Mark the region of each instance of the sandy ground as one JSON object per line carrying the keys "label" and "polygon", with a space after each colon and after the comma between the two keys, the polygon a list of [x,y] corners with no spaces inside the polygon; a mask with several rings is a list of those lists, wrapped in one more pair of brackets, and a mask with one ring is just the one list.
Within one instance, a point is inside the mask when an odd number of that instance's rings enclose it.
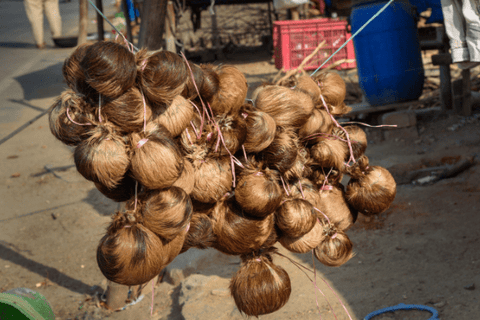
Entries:
{"label": "sandy ground", "polygon": [[[99,298],[106,288],[106,281],[100,272],[95,259],[96,247],[117,205],[100,194],[93,185],[78,174],[73,164],[72,149],[58,142],[49,131],[48,117],[44,115],[8,140],[0,145],[0,292],[17,287],[31,288],[45,295],[51,304],[58,319],[242,319],[227,290],[230,278],[239,266],[239,259],[213,252],[198,261],[190,276],[178,281],[163,281],[156,286],[151,317],[151,295],[147,294],[143,300],[121,312],[112,312],[100,306]],[[315,261],[318,288],[325,294],[331,306],[303,272],[287,259],[276,256],[275,261],[289,273],[292,283],[292,292],[289,302],[276,313],[258,317],[262,319],[349,319],[342,305],[347,309],[352,319],[361,319],[374,310],[403,303],[428,305],[435,308],[443,319],[467,320],[476,319],[480,313],[479,289],[480,283],[480,186],[480,168],[476,164],[456,176],[430,185],[399,184],[396,199],[388,211],[373,219],[361,217],[348,233],[354,245],[355,257],[338,269],[326,267]],[[441,116],[432,113],[418,118],[419,138],[379,141],[372,137],[366,152],[372,164],[388,168],[396,166],[400,177],[408,174],[409,164],[438,162],[447,157],[466,157],[480,154],[480,122],[478,117]],[[49,90],[58,93],[65,87],[60,75],[61,62],[69,52],[63,50],[51,56],[50,78],[48,84],[33,92],[28,102],[31,107],[14,120],[0,124],[1,133],[10,133],[48,108],[53,103],[53,97],[44,93]],[[277,73],[268,54],[246,54],[243,59],[227,58],[245,74],[252,88]],[[412,311],[387,314],[374,319],[429,319],[429,312]],[[308,268],[313,268],[312,254],[290,254],[278,244],[279,251]],[[454,124],[462,124],[454,130],[449,130]]]}

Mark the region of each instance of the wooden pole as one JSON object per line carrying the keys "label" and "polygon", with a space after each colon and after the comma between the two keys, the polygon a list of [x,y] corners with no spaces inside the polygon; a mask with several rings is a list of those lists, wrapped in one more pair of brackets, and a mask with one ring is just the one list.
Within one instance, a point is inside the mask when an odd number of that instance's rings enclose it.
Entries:
{"label": "wooden pole", "polygon": [[176,53],[175,35],[175,16],[173,3],[172,1],[168,1],[167,9],[167,13],[166,20],[167,20],[165,28],[165,34],[166,50],[172,52]]}
{"label": "wooden pole", "polygon": [[79,30],[78,41],[78,45],[81,45],[87,42],[87,38],[88,16],[88,1],[86,0],[79,0]]}
{"label": "wooden pole", "polygon": [[143,5],[140,31],[138,48],[146,48],[149,50],[158,50],[162,48],[162,43],[165,27],[165,23],[168,0],[145,0]]}
{"label": "wooden pole", "polygon": [[[99,41],[103,41],[104,39],[104,21],[102,16],[97,11],[97,27],[98,39]],[[99,10],[103,13],[103,5],[102,0],[96,0],[96,5]]]}

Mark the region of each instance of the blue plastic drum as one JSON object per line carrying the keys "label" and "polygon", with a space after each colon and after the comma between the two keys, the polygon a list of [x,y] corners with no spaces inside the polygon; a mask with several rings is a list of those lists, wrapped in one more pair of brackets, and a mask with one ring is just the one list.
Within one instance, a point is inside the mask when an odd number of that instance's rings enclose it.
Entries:
{"label": "blue plastic drum", "polygon": [[[419,40],[413,7],[407,2],[394,1],[382,13],[367,26],[353,39],[355,51],[360,86],[368,103],[374,106],[419,99],[422,93],[424,81],[424,73]],[[366,2],[353,6],[350,18],[353,34],[387,3],[386,1],[374,1]]]}

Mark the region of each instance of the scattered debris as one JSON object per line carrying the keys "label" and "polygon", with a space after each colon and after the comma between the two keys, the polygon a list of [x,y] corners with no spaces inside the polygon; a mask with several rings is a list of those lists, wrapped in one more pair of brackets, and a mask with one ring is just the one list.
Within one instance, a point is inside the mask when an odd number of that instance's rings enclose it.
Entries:
{"label": "scattered debris", "polygon": [[467,290],[471,291],[475,290],[475,284],[473,283],[470,284],[466,286],[464,286],[464,289]]}
{"label": "scattered debris", "polygon": [[11,178],[15,178],[20,177],[21,174],[18,172],[15,173],[10,176]]}

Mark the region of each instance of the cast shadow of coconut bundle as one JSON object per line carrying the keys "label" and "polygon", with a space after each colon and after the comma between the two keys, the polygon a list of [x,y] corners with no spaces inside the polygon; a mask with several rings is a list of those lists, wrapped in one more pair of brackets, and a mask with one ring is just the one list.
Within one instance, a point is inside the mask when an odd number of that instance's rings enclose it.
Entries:
{"label": "cast shadow of coconut bundle", "polygon": [[[63,72],[69,88],[55,102],[50,111],[50,127],[53,135],[63,143],[73,147],[76,169],[105,196],[117,202],[126,202],[125,211],[115,213],[97,249],[97,263],[107,279],[125,285],[139,285],[150,281],[177,256],[193,248],[202,249],[213,248],[225,254],[241,256],[242,265],[231,281],[230,290],[239,310],[250,317],[276,312],[287,303],[292,288],[286,270],[273,263],[277,242],[291,252],[302,253],[313,251],[318,260],[327,266],[340,267],[353,256],[353,245],[346,232],[355,222],[358,214],[372,215],[385,211],[396,196],[395,182],[384,168],[369,165],[365,152],[367,145],[366,135],[359,126],[340,127],[335,118],[350,111],[344,104],[345,84],[339,75],[328,71],[316,77],[300,77],[294,88],[277,85],[264,85],[255,91],[255,100],[246,103],[248,85],[244,75],[234,66],[196,65],[173,53],[140,51],[134,54],[122,44],[107,41],[77,48],[65,62]],[[340,184],[344,174],[352,177],[346,187]]]}

